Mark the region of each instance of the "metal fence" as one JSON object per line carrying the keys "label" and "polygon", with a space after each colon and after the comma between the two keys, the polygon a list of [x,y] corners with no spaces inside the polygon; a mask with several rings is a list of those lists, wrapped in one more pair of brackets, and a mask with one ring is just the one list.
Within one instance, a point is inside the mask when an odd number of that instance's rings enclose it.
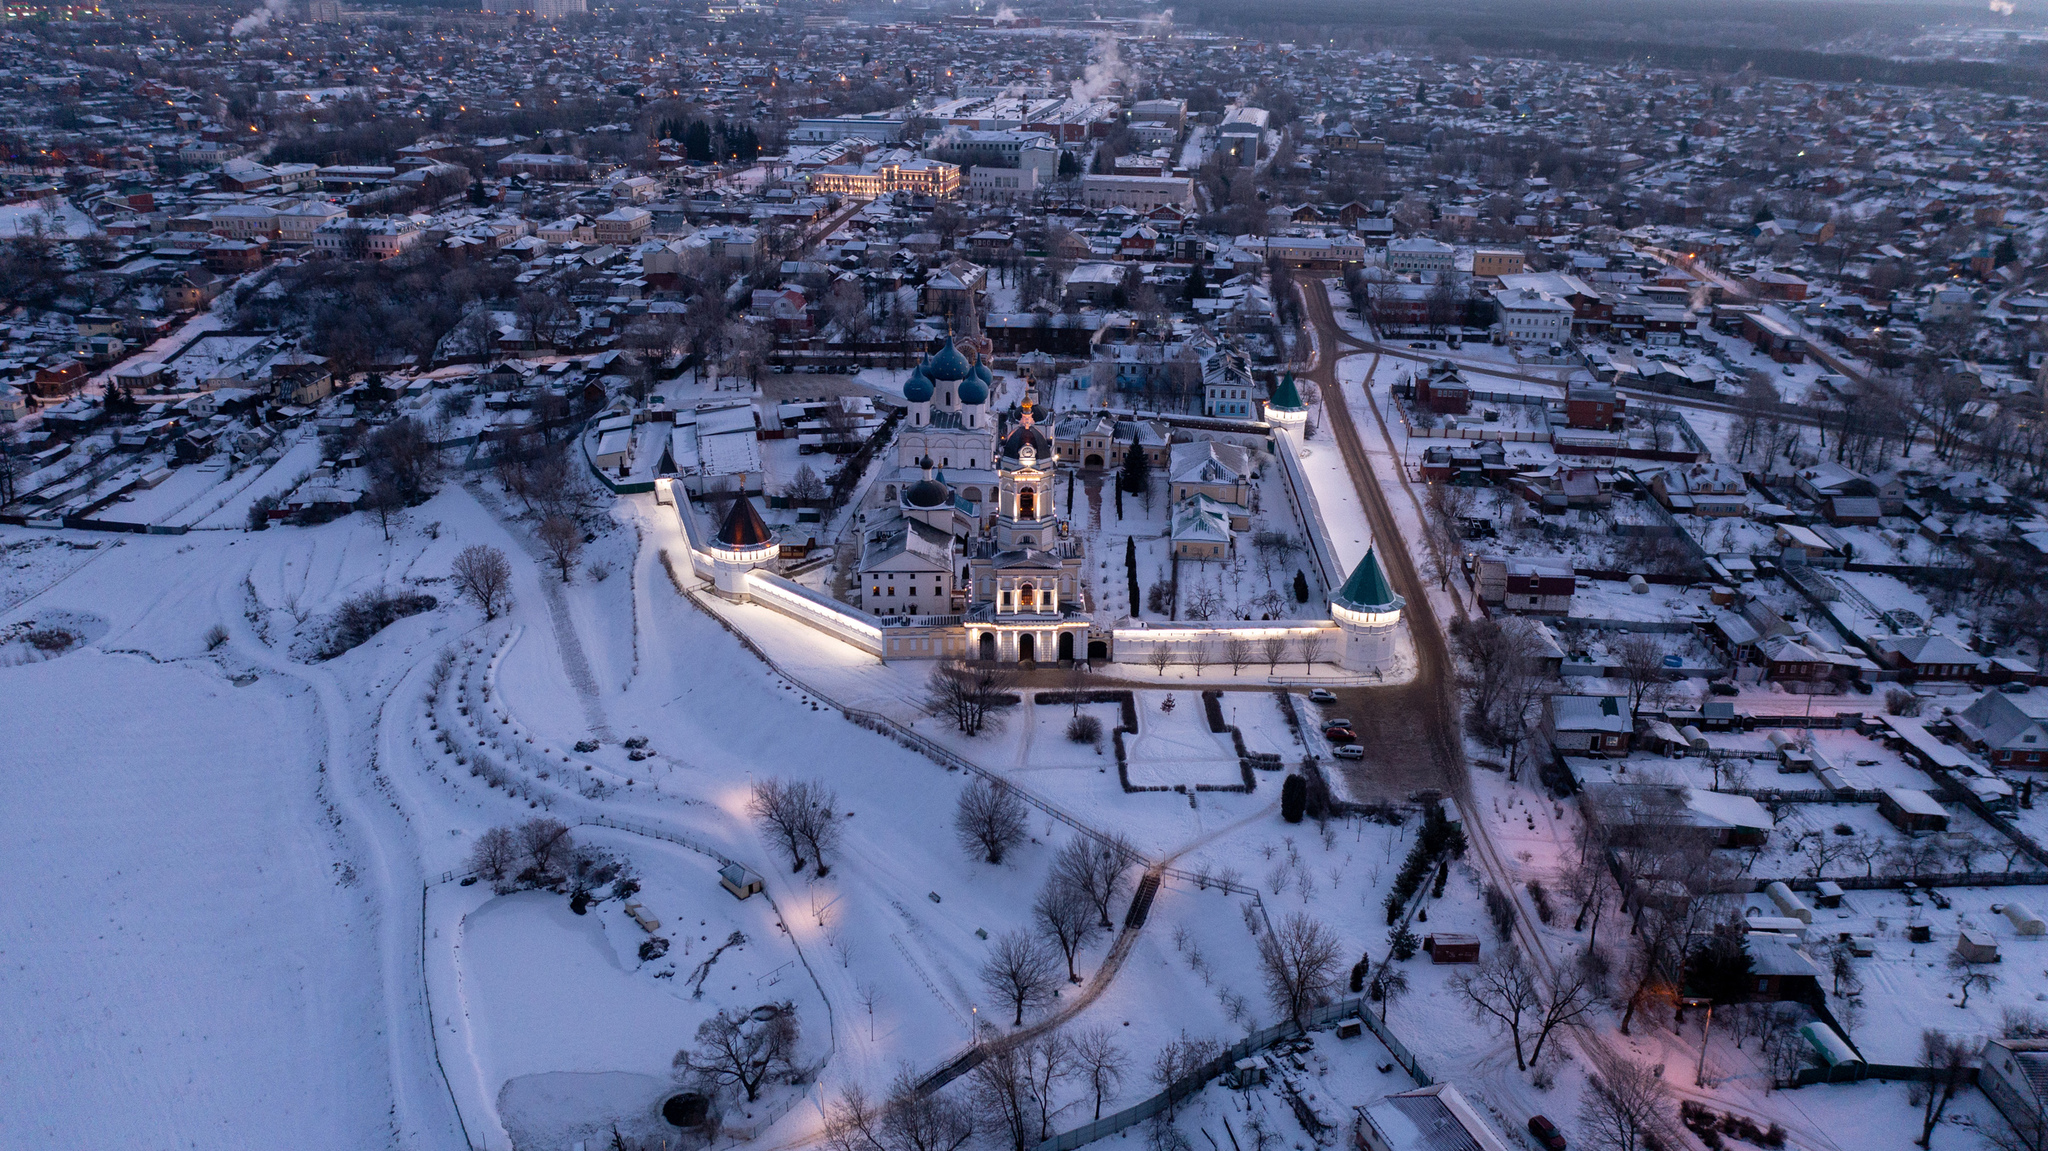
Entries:
{"label": "metal fence", "polygon": [[[1151,1118],[1202,1089],[1208,1082],[1232,1068],[1237,1062],[1280,1041],[1302,1034],[1305,1027],[1288,1021],[1253,1032],[1157,1094],[1122,1111],[1062,1133],[1040,1143],[1035,1151],[1070,1151]],[[1354,1017],[1382,1043],[1420,1088],[1433,1082],[1410,1053],[1376,1018],[1363,998],[1351,998],[1304,1012],[1304,1025],[1312,1027]]]}

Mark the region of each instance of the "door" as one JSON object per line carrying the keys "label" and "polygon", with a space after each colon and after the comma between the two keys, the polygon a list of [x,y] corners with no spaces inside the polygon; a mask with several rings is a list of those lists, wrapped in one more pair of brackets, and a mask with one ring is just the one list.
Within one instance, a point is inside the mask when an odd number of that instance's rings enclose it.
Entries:
{"label": "door", "polygon": [[982,633],[979,640],[979,658],[984,661],[994,661],[996,657],[996,638],[994,633]]}
{"label": "door", "polygon": [[1018,654],[1020,663],[1029,662],[1035,662],[1035,638],[1032,634],[1027,633],[1018,635]]}
{"label": "door", "polygon": [[1063,662],[1071,662],[1074,657],[1074,637],[1072,632],[1059,632],[1058,647],[1058,659]]}

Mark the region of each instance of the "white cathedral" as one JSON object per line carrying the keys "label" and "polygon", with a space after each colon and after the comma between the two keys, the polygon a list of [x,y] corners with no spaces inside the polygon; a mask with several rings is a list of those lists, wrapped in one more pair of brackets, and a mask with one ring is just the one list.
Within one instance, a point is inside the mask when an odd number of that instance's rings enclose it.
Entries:
{"label": "white cathedral", "polygon": [[993,377],[983,347],[971,347],[972,361],[953,337],[911,372],[903,388],[909,410],[893,475],[884,478],[879,501],[866,510],[860,571],[862,607],[875,616],[953,617],[964,629],[960,654],[973,659],[1034,662],[1106,657],[1106,638],[1090,645],[1091,614],[1081,584],[1082,542],[1072,536],[1057,494],[1058,458],[1049,427],[1034,418],[1032,398],[1022,401],[1022,414],[1005,430],[989,410]]}

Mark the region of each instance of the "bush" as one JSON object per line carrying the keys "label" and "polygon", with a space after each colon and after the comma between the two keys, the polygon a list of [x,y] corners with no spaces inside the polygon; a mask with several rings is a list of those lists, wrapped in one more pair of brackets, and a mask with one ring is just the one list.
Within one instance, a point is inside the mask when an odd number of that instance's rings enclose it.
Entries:
{"label": "bush", "polygon": [[1527,889],[1536,908],[1539,920],[1546,925],[1552,924],[1553,912],[1548,900],[1547,890],[1540,880],[1531,879],[1527,884]]}
{"label": "bush", "polygon": [[270,523],[269,513],[281,504],[279,498],[274,495],[267,495],[258,498],[252,502],[247,512],[246,525],[250,531],[266,530]]}
{"label": "bush", "polygon": [[1065,730],[1066,738],[1077,744],[1091,744],[1100,740],[1102,732],[1102,725],[1098,716],[1079,714],[1070,718]]}
{"label": "bush", "polygon": [[77,642],[77,638],[71,631],[53,627],[45,627],[29,630],[23,637],[28,644],[38,651],[47,654],[63,652]]}
{"label": "bush", "polygon": [[327,644],[320,654],[323,659],[334,658],[365,642],[384,628],[400,619],[433,609],[437,603],[435,597],[423,593],[401,592],[395,593],[381,589],[356,596],[344,602],[329,621]]}
{"label": "bush", "polygon": [[668,952],[669,942],[665,937],[649,937],[641,943],[638,952],[639,959],[644,962],[650,962],[661,958]]}
{"label": "bush", "polygon": [[221,625],[215,624],[206,632],[205,639],[207,650],[211,651],[216,650],[227,643],[230,637],[226,629]]}

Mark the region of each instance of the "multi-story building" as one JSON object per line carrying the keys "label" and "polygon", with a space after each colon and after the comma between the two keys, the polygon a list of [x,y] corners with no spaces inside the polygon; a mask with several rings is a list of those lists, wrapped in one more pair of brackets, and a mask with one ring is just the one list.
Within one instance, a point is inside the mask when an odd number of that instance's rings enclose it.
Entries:
{"label": "multi-story building", "polygon": [[818,193],[872,198],[900,191],[943,197],[956,194],[961,188],[961,166],[949,162],[925,158],[890,160],[824,168],[809,176],[811,190]]}
{"label": "multi-story building", "polygon": [[1396,273],[1449,271],[1452,267],[1455,253],[1453,246],[1426,236],[1415,236],[1389,241],[1386,247],[1388,268]]}
{"label": "multi-story building", "polygon": [[1087,175],[1082,178],[1084,204],[1091,208],[1125,207],[1145,211],[1167,206],[1183,207],[1194,203],[1194,188],[1192,179],[1173,177],[1152,177],[1097,175]]}
{"label": "multi-story building", "polygon": [[329,222],[316,230],[314,240],[316,250],[342,258],[361,259],[389,259],[410,249],[420,242],[423,233],[408,219],[354,219],[344,218]]}
{"label": "multi-story building", "polygon": [[644,208],[632,207],[620,207],[597,217],[594,226],[594,236],[598,243],[621,245],[634,243],[644,236],[651,225],[652,213]]}
{"label": "multi-story building", "polygon": [[1511,345],[1538,345],[1562,343],[1570,336],[1574,312],[1570,303],[1535,289],[1515,289],[1501,288],[1492,293],[1498,313],[1502,338]]}

